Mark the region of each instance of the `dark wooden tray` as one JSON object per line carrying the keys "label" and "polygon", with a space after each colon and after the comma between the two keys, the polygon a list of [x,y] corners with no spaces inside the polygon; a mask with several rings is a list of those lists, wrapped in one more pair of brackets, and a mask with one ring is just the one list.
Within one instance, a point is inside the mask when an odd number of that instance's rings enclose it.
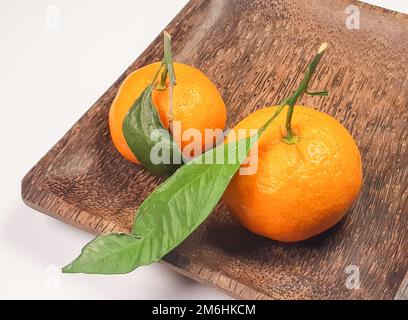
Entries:
{"label": "dark wooden tray", "polygon": [[[207,221],[182,244],[163,260],[187,276],[212,284],[237,297],[248,298],[307,299],[312,298],[391,299],[404,297],[407,291],[403,281],[408,269],[408,172],[407,168],[408,96],[408,19],[405,15],[352,1],[284,0],[246,1],[241,0],[192,0],[166,28],[173,35],[175,60],[199,67],[219,87],[229,109],[228,125],[233,125],[248,114],[266,105],[275,104],[295,86],[308,61],[322,41],[328,41],[331,45],[319,68],[313,89],[330,89],[329,98],[304,97],[303,102],[333,115],[349,129],[360,147],[364,165],[364,185],[358,201],[346,218],[338,225],[321,236],[302,243],[287,245],[268,240],[249,233],[232,220],[222,203]],[[160,182],[140,167],[126,161],[115,151],[109,137],[107,122],[108,109],[124,77],[132,71],[161,57],[161,37],[158,37],[57,144],[41,160],[25,177],[22,184],[23,199],[31,207],[91,232],[129,231],[135,210],[143,200]],[[361,30],[346,29],[346,8],[350,3],[360,7]],[[346,268],[350,265],[358,266],[360,271],[360,290],[349,290],[346,286]]]}

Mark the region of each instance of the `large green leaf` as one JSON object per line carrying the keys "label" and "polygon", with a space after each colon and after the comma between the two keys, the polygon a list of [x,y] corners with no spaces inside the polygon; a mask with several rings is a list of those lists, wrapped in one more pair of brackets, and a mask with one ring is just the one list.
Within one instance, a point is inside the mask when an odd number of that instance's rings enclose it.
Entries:
{"label": "large green leaf", "polygon": [[220,146],[209,151],[181,167],[176,173],[154,191],[145,200],[137,211],[132,235],[116,234],[110,234],[99,236],[84,247],[80,256],[70,264],[62,269],[64,273],[71,273],[117,274],[129,272],[140,266],[149,264],[160,259],[190,235],[208,216],[219,201],[230,181],[246,157],[250,148],[258,140],[258,134],[246,139]]}
{"label": "large green leaf", "polygon": [[[145,168],[154,174],[159,176],[168,175],[174,172],[182,163],[182,155],[177,144],[172,137],[167,129],[164,128],[161,122],[157,111],[152,100],[153,83],[146,88],[132,106],[126,116],[123,123],[123,130],[124,136],[129,147],[136,157]],[[152,152],[159,155],[159,157],[152,156]]]}

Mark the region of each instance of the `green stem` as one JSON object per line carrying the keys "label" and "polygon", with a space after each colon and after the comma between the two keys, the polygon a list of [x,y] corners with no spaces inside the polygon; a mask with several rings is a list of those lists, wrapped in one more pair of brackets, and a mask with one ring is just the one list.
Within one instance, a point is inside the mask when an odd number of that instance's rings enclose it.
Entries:
{"label": "green stem", "polygon": [[157,71],[156,72],[151,84],[152,85],[154,85],[160,73],[161,69],[162,69],[164,64],[163,61],[162,61]]}
{"label": "green stem", "polygon": [[294,111],[294,107],[296,103],[302,96],[306,92],[308,92],[308,87],[312,77],[317,67],[325,50],[327,49],[328,45],[327,43],[323,43],[320,47],[317,54],[312,61],[308,66],[303,79],[299,86],[294,93],[290,97],[286,99],[288,107],[288,111],[287,113],[285,126],[286,130],[286,135],[283,140],[285,142],[289,144],[294,144],[298,142],[299,138],[294,134],[292,126],[292,119]]}
{"label": "green stem", "polygon": [[173,130],[173,89],[175,84],[176,86],[176,78],[174,69],[172,53],[171,44],[171,36],[165,30],[164,33],[164,54],[163,61],[166,67],[170,81],[169,86],[169,108],[168,112],[169,126],[169,130],[172,134]]}
{"label": "green stem", "polygon": [[170,79],[170,85],[172,86],[176,85],[176,79],[173,62],[171,43],[171,38],[170,34],[165,31],[164,32],[164,54],[163,61],[167,68],[169,77]]}
{"label": "green stem", "polygon": [[[176,80],[173,61],[171,45],[171,38],[170,34],[164,31],[163,35],[164,39],[164,52],[163,59],[160,66],[154,78],[153,83],[155,83],[159,74],[164,66],[163,72],[162,70],[160,82],[155,85],[155,89],[162,91],[169,90],[169,108],[168,112],[169,126],[169,131],[172,132],[173,130],[173,88],[176,84]],[[170,81],[168,89],[166,83],[168,76]]]}
{"label": "green stem", "polygon": [[258,136],[260,136],[276,118],[281,112],[286,105],[287,105],[288,99],[284,99],[280,104],[276,111],[275,112],[272,116],[272,117],[268,119],[268,120],[258,131]]}
{"label": "green stem", "polygon": [[168,71],[167,66],[168,65],[164,64],[164,68],[161,74],[161,78],[160,82],[156,84],[156,89],[160,91],[165,91],[167,88],[166,82],[168,74]]}

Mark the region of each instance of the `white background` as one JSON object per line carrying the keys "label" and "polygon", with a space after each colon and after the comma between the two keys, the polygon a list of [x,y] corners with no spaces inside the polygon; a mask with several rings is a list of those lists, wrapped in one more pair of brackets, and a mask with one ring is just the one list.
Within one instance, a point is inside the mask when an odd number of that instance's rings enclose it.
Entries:
{"label": "white background", "polygon": [[[208,299],[227,298],[222,293],[181,276],[158,264],[138,269],[130,275],[111,276],[61,275],[58,268],[67,263],[78,254],[81,247],[91,239],[91,235],[25,207],[20,198],[20,181],[25,174],[55,143],[101,95],[151,42],[188,1],[184,0],[163,0],[147,1],[125,0],[65,0],[0,0],[0,137],[1,141],[0,212],[0,298],[77,299]],[[371,0],[368,2],[408,14],[408,0]],[[59,17],[57,21],[51,18],[56,11]]]}

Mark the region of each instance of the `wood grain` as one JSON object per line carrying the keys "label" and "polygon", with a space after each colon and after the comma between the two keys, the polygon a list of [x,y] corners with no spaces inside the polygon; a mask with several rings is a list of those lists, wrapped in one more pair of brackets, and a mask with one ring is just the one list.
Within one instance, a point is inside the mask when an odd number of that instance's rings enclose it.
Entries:
{"label": "wood grain", "polygon": [[[319,44],[327,40],[331,45],[321,64],[311,88],[330,90],[330,98],[304,97],[303,103],[331,114],[350,130],[361,150],[364,166],[364,185],[359,199],[345,219],[338,225],[324,234],[311,240],[291,245],[278,243],[253,235],[238,225],[221,204],[208,220],[181,245],[164,258],[165,262],[190,277],[210,283],[236,297],[255,299],[381,299],[404,298],[405,286],[403,281],[408,269],[408,171],[407,166],[408,88],[408,19],[405,15],[352,1],[292,0],[192,0],[170,24],[167,29],[172,35],[176,60],[198,67],[218,86],[229,110],[228,125],[233,125],[252,112],[267,105],[275,104],[290,93]],[[143,200],[160,182],[143,169],[122,159],[110,141],[107,124],[108,109],[124,77],[132,71],[161,57],[161,40],[159,36],[75,125],[24,178],[22,185],[22,197],[27,204],[54,217],[92,232],[129,231],[135,210]],[[347,30],[345,8],[353,3],[360,8],[361,30]],[[345,269],[350,265],[359,266],[361,283],[359,290],[347,290]]]}

